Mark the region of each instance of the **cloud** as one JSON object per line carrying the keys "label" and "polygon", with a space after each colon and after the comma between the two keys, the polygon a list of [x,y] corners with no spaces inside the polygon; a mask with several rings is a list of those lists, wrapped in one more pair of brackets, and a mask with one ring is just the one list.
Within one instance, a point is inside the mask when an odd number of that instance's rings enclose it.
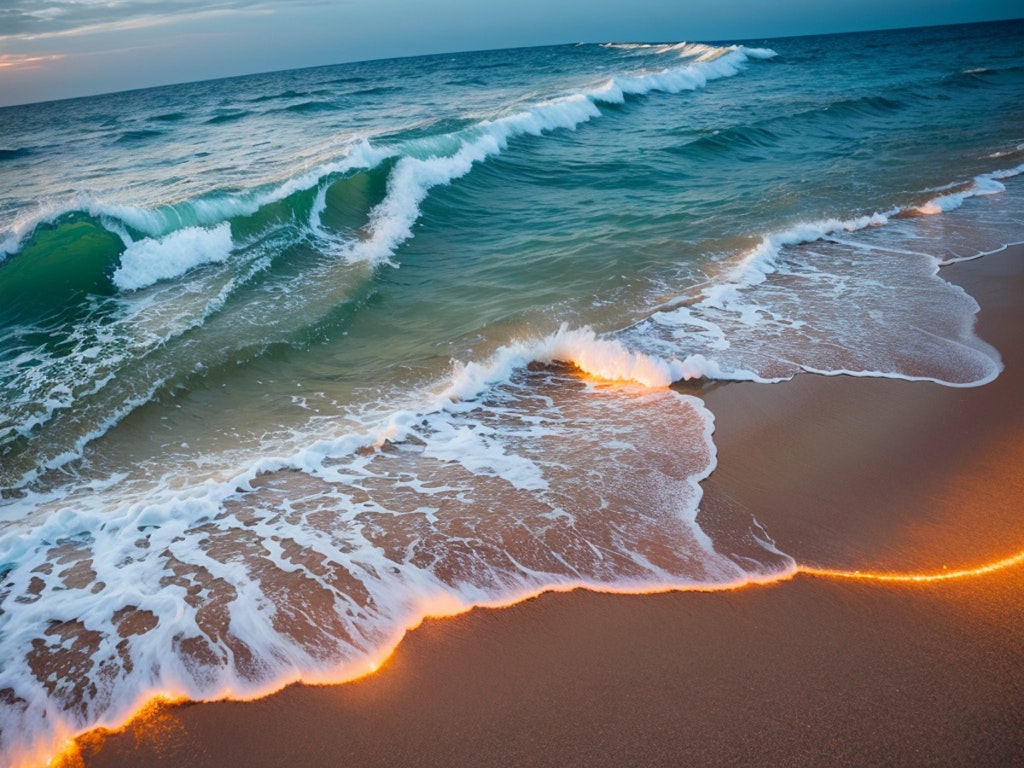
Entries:
{"label": "cloud", "polygon": [[37,68],[45,63],[55,61],[65,57],[61,55],[50,55],[38,56],[19,54],[0,54],[0,69],[32,69]]}
{"label": "cloud", "polygon": [[288,3],[263,0],[8,0],[0,11],[0,40],[14,40],[31,41],[144,28],[180,21],[231,14],[267,14],[298,5],[308,6],[326,4],[328,0],[302,0]]}

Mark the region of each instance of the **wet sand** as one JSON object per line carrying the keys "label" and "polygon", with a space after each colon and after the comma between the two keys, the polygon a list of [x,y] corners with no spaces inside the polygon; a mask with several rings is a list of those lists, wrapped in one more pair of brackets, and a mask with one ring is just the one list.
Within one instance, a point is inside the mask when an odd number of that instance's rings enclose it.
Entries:
{"label": "wet sand", "polygon": [[[258,702],[195,704],[155,709],[117,734],[86,736],[73,763],[95,766],[472,766],[899,765],[1004,766],[1024,763],[1024,564],[988,575],[922,584],[883,584],[799,574],[787,582],[726,592],[628,596],[588,593],[548,594],[504,610],[475,610],[458,617],[428,621],[408,635],[395,654],[376,674],[351,684],[317,687],[296,685]],[[715,417],[719,467],[706,484],[701,523],[711,530],[745,510],[802,566],[933,573],[980,565],[1024,551],[1024,248],[1017,248],[943,269],[943,277],[962,286],[980,302],[979,334],[1002,352],[1006,370],[984,387],[956,389],[923,382],[808,376],[780,385],[726,384],[701,393]]]}

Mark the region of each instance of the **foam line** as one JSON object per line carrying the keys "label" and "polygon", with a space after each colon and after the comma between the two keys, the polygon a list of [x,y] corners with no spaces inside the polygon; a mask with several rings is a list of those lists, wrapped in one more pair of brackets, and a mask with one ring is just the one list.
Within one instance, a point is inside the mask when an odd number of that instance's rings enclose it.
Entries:
{"label": "foam line", "polygon": [[830,569],[806,565],[798,565],[795,572],[817,577],[887,583],[922,584],[979,577],[1024,564],[1024,550],[1014,555],[995,561],[971,568],[960,568],[935,572],[909,573]]}

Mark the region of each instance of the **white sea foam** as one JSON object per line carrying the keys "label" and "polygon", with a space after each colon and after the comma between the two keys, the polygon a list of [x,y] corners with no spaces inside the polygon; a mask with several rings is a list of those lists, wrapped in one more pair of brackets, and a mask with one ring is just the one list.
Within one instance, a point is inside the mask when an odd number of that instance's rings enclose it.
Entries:
{"label": "white sea foam", "polygon": [[682,66],[672,67],[658,71],[614,77],[601,88],[588,95],[596,101],[607,103],[622,103],[626,95],[642,95],[655,91],[672,93],[703,88],[709,81],[736,75],[750,59],[766,59],[775,56],[775,52],[768,49],[749,49],[737,46],[726,49],[714,49],[714,56],[710,51],[703,54],[698,60]]}
{"label": "white sea foam", "polygon": [[[870,376],[932,381],[952,386],[978,386],[995,379],[1002,367],[1000,354],[973,332],[978,305],[973,299],[938,276],[940,266],[951,261],[942,251],[930,253],[917,234],[924,219],[898,217],[899,209],[865,216],[800,223],[762,237],[758,245],[738,257],[694,296],[687,297],[619,335],[633,348],[664,357],[683,354],[702,357],[702,371],[711,378],[744,379],[766,382],[787,379],[802,371],[821,374]],[[1000,193],[1004,187],[997,179],[1019,174],[1017,169],[978,177],[967,191],[935,198],[947,202],[947,215],[971,196]]]}
{"label": "white sea foam", "polygon": [[496,384],[509,381],[514,372],[532,363],[550,364],[559,363],[569,364],[593,379],[608,382],[630,382],[654,389],[667,387],[674,382],[715,375],[717,369],[700,354],[680,360],[673,356],[664,359],[631,349],[615,338],[600,337],[589,327],[573,329],[563,324],[559,330],[541,339],[524,340],[501,348],[487,362],[454,362],[451,382],[440,393],[434,407],[442,410],[446,402],[472,399]]}
{"label": "white sea foam", "polygon": [[211,229],[197,228],[184,228],[159,239],[151,238],[129,243],[121,256],[120,264],[112,277],[114,284],[122,290],[134,290],[149,286],[158,281],[177,277],[199,266],[225,261],[230,255],[233,247],[230,224],[225,222]]}
{"label": "white sea foam", "polygon": [[1005,191],[1005,187],[1001,181],[1024,173],[1024,164],[1015,168],[996,171],[975,177],[971,183],[959,191],[939,196],[932,199],[915,209],[919,214],[933,215],[958,209],[969,198],[997,194]]}
{"label": "white sea foam", "polygon": [[656,47],[656,44],[646,43],[601,43],[601,47],[610,49],[633,50],[638,50],[651,49]]}
{"label": "white sea foam", "polygon": [[784,230],[763,236],[759,244],[748,252],[724,277],[702,291],[704,302],[709,306],[724,308],[736,300],[739,292],[746,288],[762,283],[768,275],[776,271],[779,256],[785,247],[816,242],[838,232],[855,232],[871,226],[883,226],[897,210],[884,213],[878,213],[846,220],[834,219],[798,223]]}

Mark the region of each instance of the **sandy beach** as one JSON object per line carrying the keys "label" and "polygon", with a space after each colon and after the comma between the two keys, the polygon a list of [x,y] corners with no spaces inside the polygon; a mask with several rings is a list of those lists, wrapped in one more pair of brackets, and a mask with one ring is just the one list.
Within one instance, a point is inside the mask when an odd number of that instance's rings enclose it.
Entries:
{"label": "sandy beach", "polygon": [[[87,734],[65,764],[95,766],[480,766],[891,765],[1004,766],[1024,763],[1024,564],[989,574],[934,582],[882,583],[799,574],[786,582],[728,592],[627,596],[581,592],[548,594],[507,609],[482,610],[426,623],[410,632],[390,660],[371,677],[340,686],[293,686],[255,703],[224,702],[155,708],[117,734]],[[707,387],[700,393],[715,416],[719,467],[706,483],[701,523],[712,529],[723,510],[748,512],[802,566],[831,569],[935,574],[983,565],[1024,551],[1024,248],[1019,247],[942,269],[943,276],[979,300],[978,334],[1001,351],[1006,370],[982,388],[951,388],[924,382],[805,375],[780,385],[728,384]]]}

